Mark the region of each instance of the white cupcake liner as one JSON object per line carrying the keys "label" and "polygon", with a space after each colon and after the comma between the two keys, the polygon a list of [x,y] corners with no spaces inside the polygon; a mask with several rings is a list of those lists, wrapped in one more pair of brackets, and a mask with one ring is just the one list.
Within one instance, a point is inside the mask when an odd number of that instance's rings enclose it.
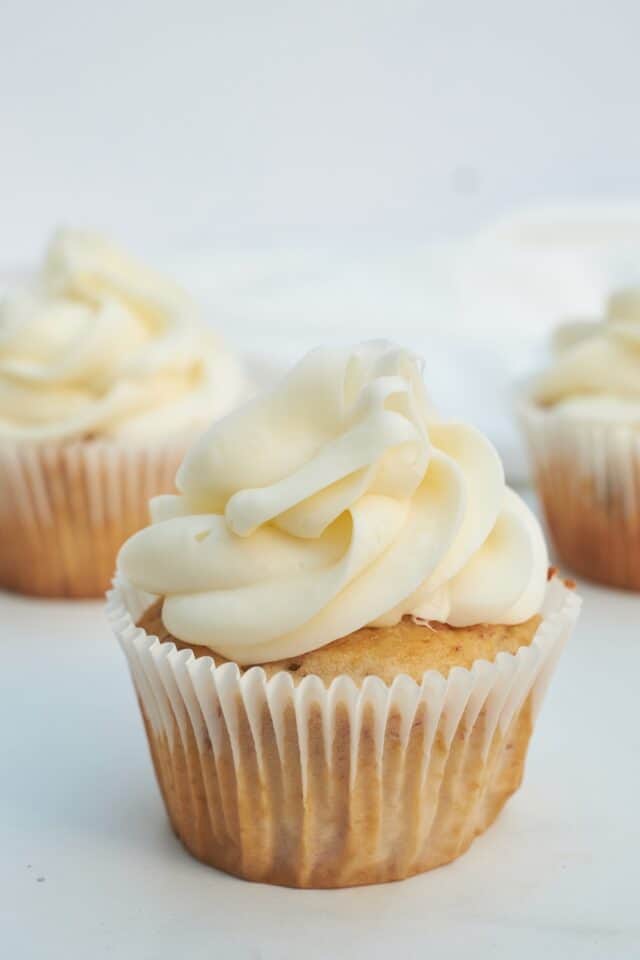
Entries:
{"label": "white cupcake liner", "polygon": [[149,523],[148,500],[154,495],[173,491],[175,474],[189,443],[190,437],[138,444],[107,440],[27,442],[0,441],[0,586],[26,593],[48,596],[90,597],[103,595],[109,587],[119,546],[134,532]]}
{"label": "white cupcake liner", "polygon": [[579,574],[601,582],[640,591],[640,430],[632,424],[568,415],[560,409],[542,408],[524,393],[518,400],[517,412],[528,446],[534,480],[544,509],[551,537],[561,561]]}
{"label": "white cupcake liner", "polygon": [[426,671],[421,684],[402,674],[389,686],[376,677],[367,677],[359,688],[348,676],[339,676],[327,687],[313,675],[296,684],[285,670],[268,679],[260,666],[242,672],[232,662],[216,666],[214,657],[199,657],[148,634],[135,623],[155,598],[139,591],[118,575],[108,601],[108,617],[126,655],[148,733],[155,768],[173,828],[193,854],[207,862],[248,879],[298,886],[333,887],[398,879],[456,858],[494,818],[520,781],[530,732],[554,667],[579,611],[580,599],[557,578],[548,584],[541,623],[530,646],[520,648],[515,655],[501,652],[493,663],[478,659],[470,669],[455,667],[446,679],[436,670]]}

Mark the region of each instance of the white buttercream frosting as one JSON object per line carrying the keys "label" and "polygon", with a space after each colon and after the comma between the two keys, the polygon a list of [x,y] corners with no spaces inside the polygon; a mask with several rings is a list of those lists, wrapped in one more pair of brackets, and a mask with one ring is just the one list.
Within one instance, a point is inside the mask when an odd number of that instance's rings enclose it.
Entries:
{"label": "white buttercream frosting", "polygon": [[132,537],[121,550],[118,567],[137,587],[164,597],[163,620],[168,630],[180,640],[205,646],[242,665],[265,662],[314,650],[367,624],[392,624],[406,615],[458,625],[522,622],[539,611],[545,588],[548,557],[539,524],[525,504],[505,484],[502,466],[493,446],[471,426],[441,420],[428,402],[418,364],[413,355],[386,342],[370,342],[353,349],[318,348],[306,356],[281,383],[214,424],[187,455],[177,475],[178,494],[152,500],[152,525]]}
{"label": "white buttercream frosting", "polygon": [[550,368],[537,377],[533,385],[534,400],[546,406],[555,406],[571,416],[618,421],[640,420],[640,287],[617,291],[609,298],[604,319],[595,321],[572,321],[560,325],[554,336],[555,356]]}
{"label": "white buttercream frosting", "polygon": [[240,369],[215,336],[201,322],[195,304],[176,284],[125,254],[95,234],[66,230],[56,233],[39,274],[30,285],[9,295],[0,306],[0,436],[28,439],[65,438],[89,434],[139,436],[166,434],[208,423],[231,408],[245,387]]}

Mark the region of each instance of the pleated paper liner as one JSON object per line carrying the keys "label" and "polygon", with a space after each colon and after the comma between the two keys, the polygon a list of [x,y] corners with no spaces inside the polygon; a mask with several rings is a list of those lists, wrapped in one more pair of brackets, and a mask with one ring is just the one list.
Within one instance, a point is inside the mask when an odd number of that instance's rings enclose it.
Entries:
{"label": "pleated paper liner", "polygon": [[175,473],[193,436],[138,445],[106,440],[35,443],[0,443],[0,587],[28,594],[55,597],[100,597],[109,588],[119,547],[134,532],[149,523],[148,499],[156,494],[173,492]]}
{"label": "pleated paper liner", "polygon": [[235,664],[220,664],[147,634],[135,624],[155,597],[139,592],[119,575],[108,600],[108,615],[128,660],[147,733],[156,774],[173,829],[194,856],[218,868],[250,880],[302,887],[336,887],[398,880],[445,863],[459,856],[492,822],[521,781],[530,734],[553,668],[578,614],[581,600],[557,578],[549,582],[541,623],[530,646],[520,648],[515,655],[501,652],[493,663],[477,660],[471,669],[454,668],[446,679],[437,671],[427,671],[421,684],[402,674],[389,686],[370,676],[358,688],[347,675],[335,679],[327,689],[317,677],[307,676],[296,685],[288,671],[267,679],[259,666],[242,673]]}
{"label": "pleated paper liner", "polygon": [[633,590],[640,590],[640,430],[632,424],[619,424],[565,416],[561,410],[545,409],[522,397],[518,404],[518,414],[528,444],[534,480],[544,511],[551,538],[561,562],[584,577],[606,584]]}

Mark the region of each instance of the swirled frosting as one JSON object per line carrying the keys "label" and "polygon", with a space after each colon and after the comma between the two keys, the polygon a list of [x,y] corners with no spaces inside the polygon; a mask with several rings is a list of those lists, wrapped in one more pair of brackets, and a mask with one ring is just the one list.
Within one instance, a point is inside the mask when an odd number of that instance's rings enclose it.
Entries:
{"label": "swirled frosting", "polygon": [[9,295],[0,306],[0,436],[22,439],[66,438],[90,434],[140,436],[172,433],[192,426],[208,424],[214,417],[228,411],[244,388],[239,368],[214,335],[199,322],[198,312],[189,297],[176,285],[93,234],[64,230],[55,235],[38,276],[30,285]]}
{"label": "swirled frosting", "polygon": [[163,620],[168,630],[180,640],[206,646],[241,665],[266,662],[316,649],[365,625],[394,624],[404,615],[462,625],[489,622],[509,624],[523,621],[539,611],[546,583],[547,555],[539,524],[524,503],[505,485],[501,463],[491,444],[472,427],[439,419],[427,400],[418,363],[412,355],[385,342],[370,342],[351,350],[322,348],[310,352],[281,383],[214,424],[188,453],[177,475],[178,494],[152,500],[152,525],[133,536],[120,551],[119,568],[140,589],[164,597]]}
{"label": "swirled frosting", "polygon": [[640,419],[640,288],[617,291],[609,299],[604,320],[570,322],[560,325],[554,336],[555,357],[549,369],[537,377],[533,385],[534,400],[545,406],[559,406],[567,413],[591,418]]}

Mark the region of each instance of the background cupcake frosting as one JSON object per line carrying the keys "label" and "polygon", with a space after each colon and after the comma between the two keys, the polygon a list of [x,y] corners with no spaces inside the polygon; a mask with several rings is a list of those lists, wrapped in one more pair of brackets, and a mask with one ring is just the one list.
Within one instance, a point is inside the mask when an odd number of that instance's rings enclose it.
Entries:
{"label": "background cupcake frosting", "polygon": [[197,306],[178,285],[126,254],[96,234],[63,229],[54,236],[39,273],[30,284],[9,294],[0,307],[0,437],[35,440],[71,438],[92,435],[135,437],[164,436],[199,423],[204,424],[228,410],[245,388],[241,370],[213,332],[202,325]]}
{"label": "background cupcake frosting", "polygon": [[522,622],[539,610],[546,585],[547,555],[539,524],[520,498],[505,486],[502,465],[492,445],[472,427],[440,419],[428,403],[417,361],[411,354],[385,342],[371,342],[354,349],[318,349],[307,355],[279,385],[215,424],[187,455],[176,477],[180,495],[158,497],[152,504],[153,525],[135,535],[121,551],[118,565],[139,588],[164,597],[164,625],[181,640],[208,646],[240,664],[262,662],[315,649],[368,624],[396,623],[406,614],[459,626],[483,622],[508,624]]}
{"label": "background cupcake frosting", "polygon": [[578,321],[561,324],[554,335],[555,356],[549,368],[536,378],[533,391],[534,397],[542,405],[559,405],[564,413],[572,413],[577,416],[626,420],[640,418],[640,288],[631,288],[613,293],[608,299],[604,319],[597,321]]}

